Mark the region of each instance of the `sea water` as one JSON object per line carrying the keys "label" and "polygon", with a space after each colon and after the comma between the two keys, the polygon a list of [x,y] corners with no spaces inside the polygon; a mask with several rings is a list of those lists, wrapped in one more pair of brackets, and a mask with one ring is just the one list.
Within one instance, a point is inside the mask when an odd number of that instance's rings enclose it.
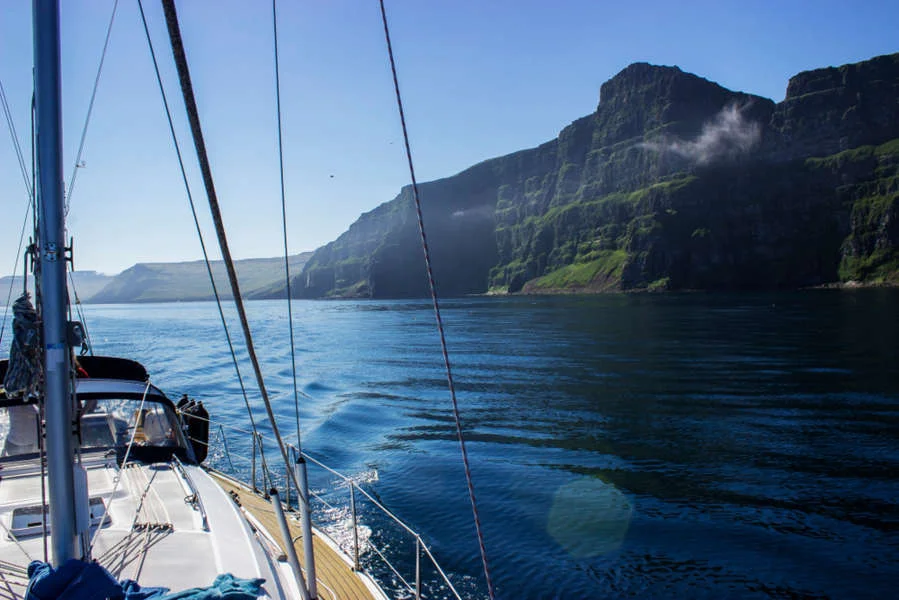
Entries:
{"label": "sea water", "polygon": [[[476,298],[443,301],[447,340],[490,569],[499,598],[756,598],[779,597],[881,598],[893,596],[899,576],[899,293],[894,290],[826,290],[795,293]],[[261,361],[282,433],[296,443],[297,405],[303,450],[343,473],[419,532],[465,598],[487,596],[434,315],[429,301],[295,301],[293,305],[298,392],[295,404],[286,301],[259,301],[246,304]],[[139,359],[173,400],[184,393],[203,401],[215,419],[237,430],[249,430],[243,397],[216,307],[212,302],[144,305],[82,305],[95,352]],[[407,573],[414,563],[414,545],[386,520],[363,511],[365,543],[379,543]],[[249,400],[261,429],[270,433],[232,309],[225,309]],[[232,453],[248,455],[248,436],[228,433]],[[401,585],[387,573],[387,585]]]}

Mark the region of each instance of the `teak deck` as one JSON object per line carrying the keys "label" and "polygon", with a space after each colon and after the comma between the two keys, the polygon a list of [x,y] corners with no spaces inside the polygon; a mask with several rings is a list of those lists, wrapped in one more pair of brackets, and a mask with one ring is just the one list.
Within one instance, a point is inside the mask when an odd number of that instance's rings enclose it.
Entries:
{"label": "teak deck", "polygon": [[[340,555],[319,536],[313,534],[313,546],[318,585],[318,596],[323,600],[378,600],[379,596],[372,593],[363,580]],[[283,550],[284,546],[280,534],[280,530],[271,502],[252,492],[249,488],[211,470],[210,473],[222,488],[236,496],[241,506],[263,525]],[[288,524],[300,564],[305,564],[300,523],[288,515]]]}

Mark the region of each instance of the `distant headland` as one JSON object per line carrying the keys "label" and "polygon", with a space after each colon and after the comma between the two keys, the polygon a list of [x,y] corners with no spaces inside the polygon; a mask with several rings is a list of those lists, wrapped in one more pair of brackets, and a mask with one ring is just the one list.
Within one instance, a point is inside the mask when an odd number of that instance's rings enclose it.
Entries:
{"label": "distant headland", "polygon": [[[70,289],[72,299],[84,303],[136,303],[201,301],[214,300],[214,293],[204,260],[173,263],[139,263],[116,275],[106,275],[91,271],[77,271],[73,273],[74,290]],[[271,297],[284,289],[284,256],[271,258],[236,260],[235,265],[241,289],[241,295],[248,299]],[[221,261],[211,261],[211,267],[216,283],[216,288],[221,298],[229,300],[232,296],[224,265]],[[21,277],[1,277],[0,282],[0,297],[4,303],[8,296],[10,284],[16,286],[12,292],[14,298],[22,285]],[[300,273],[312,253],[306,252],[289,257],[290,273],[294,276]]]}

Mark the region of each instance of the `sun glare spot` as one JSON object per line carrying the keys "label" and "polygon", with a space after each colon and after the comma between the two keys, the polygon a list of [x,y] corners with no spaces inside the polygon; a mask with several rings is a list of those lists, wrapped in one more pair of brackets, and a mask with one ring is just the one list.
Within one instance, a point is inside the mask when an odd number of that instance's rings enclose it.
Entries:
{"label": "sun glare spot", "polygon": [[612,484],[593,477],[585,477],[560,487],[555,494],[549,514],[547,526],[548,533],[574,558],[587,558],[611,553],[620,547],[626,536],[631,519],[633,508],[629,498]]}

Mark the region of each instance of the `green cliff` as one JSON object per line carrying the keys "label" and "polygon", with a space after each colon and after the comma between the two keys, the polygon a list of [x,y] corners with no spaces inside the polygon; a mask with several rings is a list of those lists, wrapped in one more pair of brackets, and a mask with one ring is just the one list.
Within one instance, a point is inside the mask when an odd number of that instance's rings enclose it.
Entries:
{"label": "green cliff", "polygon": [[[782,103],[729,90],[674,67],[632,64],[602,86],[597,111],[566,126],[557,138],[538,147],[480,163],[454,176],[420,185],[426,231],[440,294],[683,289],[777,289],[836,283],[899,284],[899,53],[856,64],[801,73],[791,79]],[[336,240],[316,251],[292,287],[300,297],[405,297],[426,295],[427,283],[410,188],[406,188],[394,199],[365,214]]]}

